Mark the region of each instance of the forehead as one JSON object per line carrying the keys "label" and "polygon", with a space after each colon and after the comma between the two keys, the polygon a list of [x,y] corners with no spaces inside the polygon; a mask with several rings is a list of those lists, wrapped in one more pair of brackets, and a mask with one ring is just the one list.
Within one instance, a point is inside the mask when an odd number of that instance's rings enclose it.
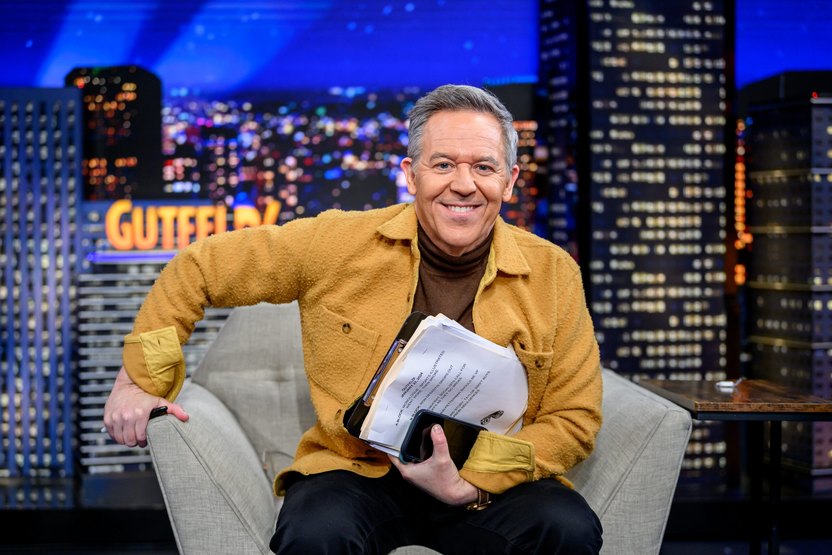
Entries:
{"label": "forehead", "polygon": [[469,111],[442,111],[431,116],[425,127],[423,147],[427,151],[452,147],[467,150],[500,150],[502,146],[502,130],[497,119],[492,114]]}

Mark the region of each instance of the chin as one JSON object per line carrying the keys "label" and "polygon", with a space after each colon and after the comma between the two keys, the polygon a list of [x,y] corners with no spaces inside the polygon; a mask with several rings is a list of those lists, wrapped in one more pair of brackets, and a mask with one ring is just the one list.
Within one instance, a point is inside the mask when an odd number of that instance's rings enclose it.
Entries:
{"label": "chin", "polygon": [[458,243],[450,243],[446,242],[448,249],[452,251],[454,256],[460,256],[466,252],[471,250],[479,244],[476,240],[472,242]]}

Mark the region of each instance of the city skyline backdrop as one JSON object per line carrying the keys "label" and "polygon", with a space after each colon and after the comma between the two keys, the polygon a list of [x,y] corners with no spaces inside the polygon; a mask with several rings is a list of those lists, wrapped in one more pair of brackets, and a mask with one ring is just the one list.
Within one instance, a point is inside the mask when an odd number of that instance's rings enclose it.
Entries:
{"label": "city skyline backdrop", "polygon": [[[727,320],[731,262],[724,257],[730,227],[731,155],[730,137],[733,69],[746,80],[753,65],[763,78],[785,70],[818,69],[818,21],[828,20],[830,2],[799,2],[789,14],[771,11],[774,2],[737,3],[745,18],[732,19],[733,0],[666,4],[654,0],[495,2],[486,17],[472,2],[364,2],[348,12],[342,2],[284,3],[272,12],[252,3],[185,2],[161,3],[41,2],[51,16],[7,18],[4,24],[32,50],[14,60],[0,87],[8,97],[0,114],[13,140],[3,154],[12,179],[0,180],[7,235],[2,344],[6,352],[4,413],[22,435],[4,438],[5,465],[21,465],[24,476],[55,463],[43,440],[46,421],[27,422],[30,397],[15,390],[16,372],[32,377],[36,401],[80,400],[80,460],[91,476],[146,464],[146,453],[115,448],[100,430],[101,408],[120,360],[120,341],[156,272],[172,253],[173,211],[184,242],[201,226],[196,206],[168,207],[178,192],[211,207],[221,220],[255,201],[279,223],[328,208],[367,209],[403,199],[398,161],[406,150],[406,112],[418,93],[446,81],[488,85],[492,90],[521,91],[519,105],[522,178],[510,208],[531,227],[537,214],[548,223],[541,234],[564,246],[580,260],[605,365],[633,376],[720,379],[737,373],[730,351],[739,345]],[[27,214],[52,205],[34,175],[58,167],[50,156],[65,156],[61,171],[78,171],[77,150],[61,144],[68,132],[56,132],[80,102],[83,120],[72,119],[72,131],[85,137],[79,180],[62,174],[48,184],[79,199],[61,243],[80,240],[74,259],[83,267],[66,305],[78,330],[78,355],[54,379],[65,389],[39,394],[40,359],[67,351],[38,343],[51,321],[28,309],[27,294],[48,314],[41,269],[63,269],[49,253],[36,265],[51,219]],[[696,428],[686,469],[718,476],[726,466],[725,442],[719,429]],[[160,145],[146,138],[158,130],[161,111],[163,174],[152,194],[138,195],[149,180],[133,177],[152,148],[157,169]],[[133,229],[134,244],[163,247],[150,258],[119,250],[108,229]],[[167,220],[157,222],[153,206],[120,212],[107,203],[162,197]],[[406,45],[421,57],[409,65],[396,57],[406,36],[433,38]],[[14,332],[18,319],[36,332],[17,346]],[[754,20],[778,20],[782,14],[785,28],[754,24]],[[280,64],[299,46],[295,70]],[[78,398],[67,388],[79,368]],[[395,27],[413,34],[388,36]],[[773,28],[791,38],[777,41]],[[70,456],[60,461],[71,474]],[[378,72],[364,71],[375,60]],[[812,57],[799,53],[808,44]]]}

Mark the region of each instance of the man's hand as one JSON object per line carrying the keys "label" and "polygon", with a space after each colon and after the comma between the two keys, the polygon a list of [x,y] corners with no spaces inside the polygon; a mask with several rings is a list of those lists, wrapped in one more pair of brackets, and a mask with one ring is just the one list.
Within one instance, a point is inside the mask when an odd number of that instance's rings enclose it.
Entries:
{"label": "man's hand", "polygon": [[397,468],[404,479],[423,490],[437,499],[449,505],[460,505],[477,500],[477,488],[462,478],[459,473],[450,456],[446,437],[440,424],[431,427],[431,439],[433,443],[433,453],[431,457],[420,463],[403,463],[398,458],[388,455],[392,463]]}
{"label": "man's hand", "polygon": [[104,414],[104,424],[111,438],[118,443],[131,447],[143,447],[147,446],[146,431],[150,413],[154,408],[163,406],[167,407],[167,413],[172,414],[182,421],[188,421],[188,415],[181,406],[169,402],[163,398],[152,395],[144,391],[131,380],[123,366],[117,376],[111,392],[105,405]]}

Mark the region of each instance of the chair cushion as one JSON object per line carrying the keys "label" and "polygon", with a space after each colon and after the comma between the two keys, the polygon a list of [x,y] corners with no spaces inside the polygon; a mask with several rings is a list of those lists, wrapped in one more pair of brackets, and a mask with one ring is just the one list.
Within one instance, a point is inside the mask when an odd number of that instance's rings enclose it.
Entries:
{"label": "chair cushion", "polygon": [[[688,412],[609,370],[604,370],[603,425],[596,441],[596,448],[587,460],[573,468],[567,475],[598,515],[604,527],[605,545],[604,553],[658,553],[660,548],[682,460],[691,430],[691,418]],[[616,547],[608,551],[609,543]]]}
{"label": "chair cushion", "polygon": [[148,441],[159,481],[178,546],[182,553],[266,553],[277,513],[277,506],[268,480],[254,450],[233,416],[215,396],[197,384],[187,382],[178,400],[191,416],[187,422],[182,422],[170,415],[151,420],[148,429]]}
{"label": "chair cushion", "polygon": [[233,311],[192,377],[193,381],[208,389],[222,401],[236,418],[251,442],[270,476],[291,463],[295,449],[303,432],[314,424],[315,419],[304,372],[299,313],[296,303],[284,305],[263,304],[242,308]]}

